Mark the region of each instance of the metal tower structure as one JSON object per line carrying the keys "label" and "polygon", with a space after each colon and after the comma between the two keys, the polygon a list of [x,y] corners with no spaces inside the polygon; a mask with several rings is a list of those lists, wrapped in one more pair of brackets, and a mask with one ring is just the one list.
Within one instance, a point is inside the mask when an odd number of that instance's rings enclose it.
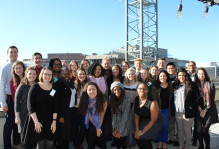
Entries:
{"label": "metal tower structure", "polygon": [[158,46],[158,20],[157,16],[158,12],[157,5],[157,0],[126,0],[125,4],[126,8],[125,10],[126,12],[126,33],[125,54],[125,60],[128,61],[128,60],[132,61],[133,59],[140,58],[144,60],[145,61],[150,62],[156,60],[157,56]]}

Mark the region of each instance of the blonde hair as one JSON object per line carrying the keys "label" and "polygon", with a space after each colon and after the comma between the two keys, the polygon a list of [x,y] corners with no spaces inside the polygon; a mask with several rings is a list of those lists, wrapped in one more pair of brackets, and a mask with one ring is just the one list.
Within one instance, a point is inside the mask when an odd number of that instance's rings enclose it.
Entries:
{"label": "blonde hair", "polygon": [[104,61],[108,61],[111,62],[111,61],[108,56],[104,56],[106,57],[103,57],[102,62],[103,64]]}
{"label": "blonde hair", "polygon": [[139,58],[137,58],[137,60],[136,58],[134,62],[140,61],[142,64],[143,60]]}
{"label": "blonde hair", "polygon": [[130,72],[134,72],[135,77],[134,78],[135,82],[139,81],[137,79],[136,73],[135,75],[135,70],[132,68],[130,68],[126,70],[128,71],[125,72],[125,79],[124,80],[125,84],[130,83],[129,79],[128,78],[128,73]]}

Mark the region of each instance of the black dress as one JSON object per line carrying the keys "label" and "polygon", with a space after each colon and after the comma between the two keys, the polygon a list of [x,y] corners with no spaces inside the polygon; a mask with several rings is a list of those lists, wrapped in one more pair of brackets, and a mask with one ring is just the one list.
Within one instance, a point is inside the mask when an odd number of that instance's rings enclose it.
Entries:
{"label": "black dress", "polygon": [[[35,83],[30,89],[28,95],[27,106],[29,114],[29,116],[28,120],[26,122],[25,126],[26,132],[24,135],[24,140],[26,141],[31,140],[34,138],[37,142],[42,140],[45,139],[50,140],[54,140],[54,135],[51,130],[51,126],[53,119],[53,113],[57,113],[57,109],[58,103],[56,97],[58,93],[54,88],[53,86],[51,90],[44,90],[40,87],[38,83]],[[43,125],[41,133],[36,133],[34,130],[35,128],[33,120],[30,115],[30,114],[35,113],[38,119],[38,121]]]}

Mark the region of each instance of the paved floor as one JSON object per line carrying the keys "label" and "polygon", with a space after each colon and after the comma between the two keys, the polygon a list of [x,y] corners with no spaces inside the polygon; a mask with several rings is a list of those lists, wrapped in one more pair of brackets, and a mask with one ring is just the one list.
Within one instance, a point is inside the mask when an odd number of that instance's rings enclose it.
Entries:
{"label": "paved floor", "polygon": [[[210,128],[211,144],[211,149],[219,149],[219,123],[215,124],[213,124]],[[3,114],[1,111],[0,116],[0,149],[3,149],[3,128],[5,120],[5,119],[3,116],[2,118]],[[170,149],[178,149],[178,147],[175,147],[171,145],[168,145],[167,148]],[[108,149],[112,148],[110,149],[115,149],[115,148],[110,146],[110,142],[107,143],[107,147]],[[191,146],[191,149],[197,149],[198,147]],[[219,112],[219,102],[217,102],[217,108]],[[156,148],[156,144],[154,143],[153,142],[153,147],[154,149]],[[84,143],[84,148],[86,145],[86,143]],[[137,149],[137,147],[132,148],[135,149]],[[73,148],[71,144],[71,149]]]}

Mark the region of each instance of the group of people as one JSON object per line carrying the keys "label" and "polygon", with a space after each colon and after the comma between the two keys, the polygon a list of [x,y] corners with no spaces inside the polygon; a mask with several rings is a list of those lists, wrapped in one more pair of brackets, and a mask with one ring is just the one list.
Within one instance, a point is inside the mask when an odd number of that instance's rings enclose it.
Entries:
{"label": "group of people", "polygon": [[7,54],[9,59],[8,63],[1,67],[0,74],[0,101],[2,109],[6,115],[6,119],[3,132],[4,144],[4,149],[9,149],[13,148],[18,149],[22,148],[31,149],[53,149],[54,147],[58,149],[68,149],[71,141],[76,149],[83,149],[83,143],[86,139],[87,149],[93,149],[97,146],[102,149],[107,149],[106,142],[111,141],[113,146],[119,149],[131,148],[136,145],[141,149],[152,149],[152,140],[157,141],[157,149],[166,149],[168,144],[174,143],[179,146],[179,149],[190,149],[191,140],[193,145],[197,145],[197,139],[199,143],[198,149],[210,149],[210,140],[209,129],[212,123],[218,123],[218,117],[215,101],[215,87],[204,68],[196,68],[196,64],[193,60],[188,63],[187,70],[183,68],[177,68],[173,62],[166,63],[165,58],[159,58],[156,65],[152,65],[148,68],[144,67],[143,59],[135,59],[133,67],[130,67],[128,62],[123,61],[122,63],[111,66],[111,62],[108,57],[104,57],[101,64],[96,62],[91,64],[87,59],[83,59],[79,65],[75,60],[71,61],[69,65],[57,58],[51,59],[47,67],[41,67],[42,55],[37,52],[33,54],[32,58],[34,65],[27,68],[25,64],[21,61],[17,61],[18,55],[18,48],[15,46],[10,46],[7,50]]}

